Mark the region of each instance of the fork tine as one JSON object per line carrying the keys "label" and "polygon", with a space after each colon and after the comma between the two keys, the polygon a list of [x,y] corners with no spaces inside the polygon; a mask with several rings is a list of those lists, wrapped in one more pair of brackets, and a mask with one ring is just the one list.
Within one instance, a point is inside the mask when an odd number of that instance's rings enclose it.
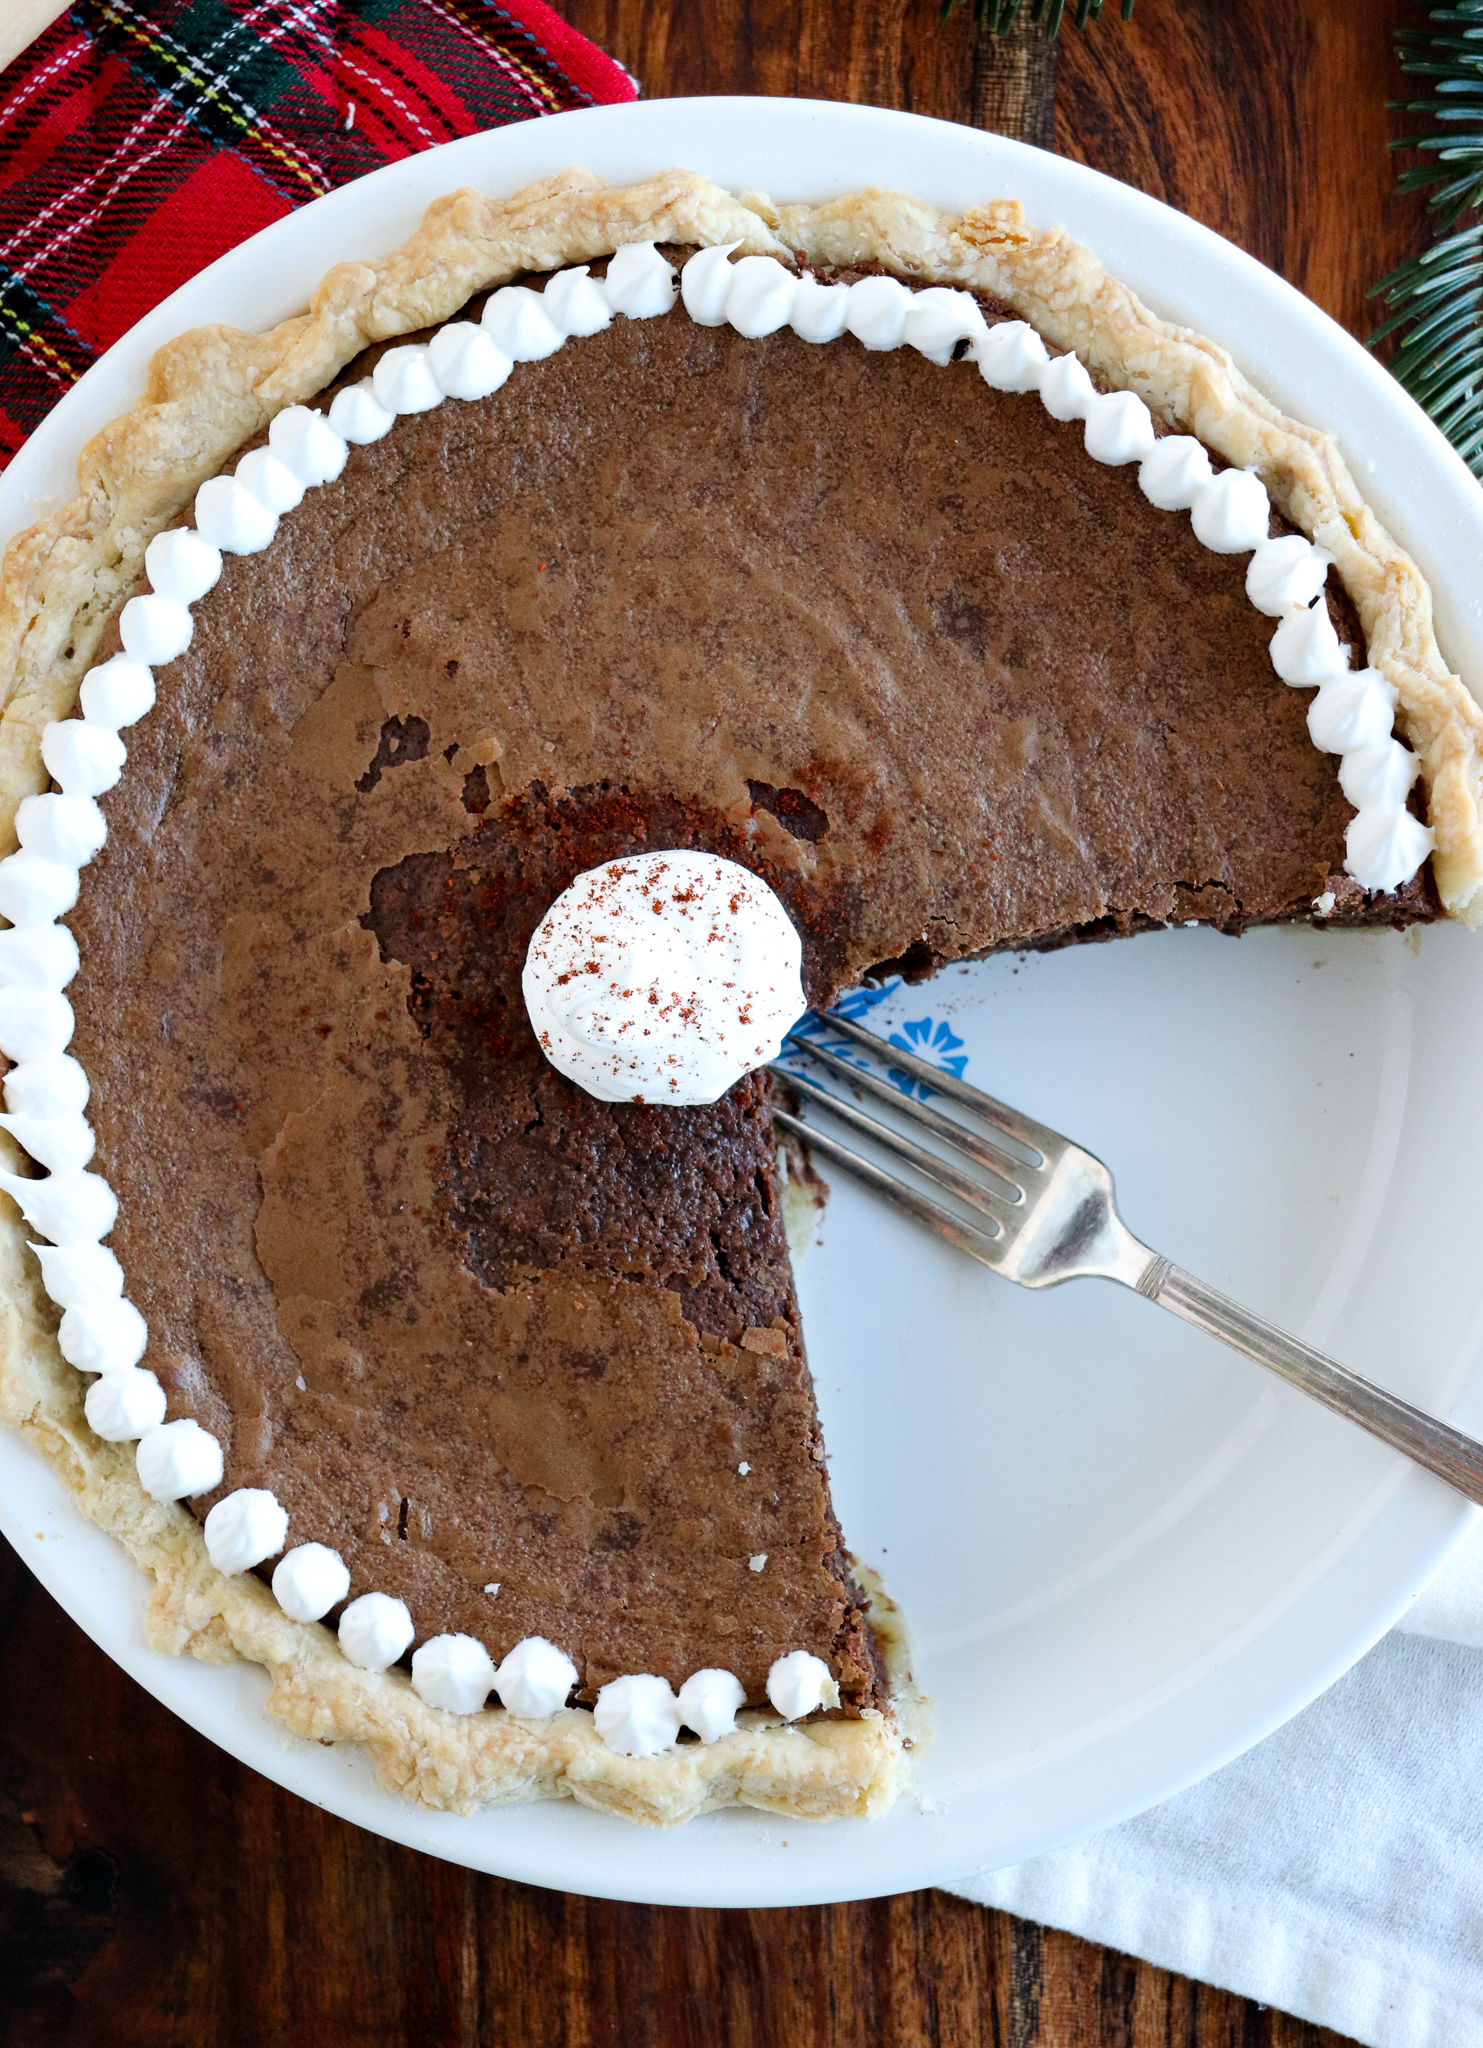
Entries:
{"label": "fork tine", "polygon": [[[810,1012],[820,1023],[910,1074],[913,1078],[966,1107],[1039,1156],[1032,1163],[1040,1166],[1060,1142],[1059,1134],[911,1052],[891,1044],[858,1023],[832,1012]],[[809,1040],[794,1041],[807,1047]]]}
{"label": "fork tine", "polygon": [[[1025,1191],[1016,1177],[1027,1172],[1026,1162],[984,1137],[918,1099],[904,1095],[900,1089],[809,1040],[789,1035],[784,1044],[814,1059],[874,1099],[887,1104],[989,1170],[1022,1197]],[[882,1040],[874,1040],[875,1050],[882,1051]],[[883,1048],[894,1060],[896,1048]],[[925,1069],[935,1077],[936,1069]]]}
{"label": "fork tine", "polygon": [[[1012,1200],[960,1171],[955,1166],[802,1075],[791,1073],[774,1064],[768,1070],[808,1100],[817,1102],[851,1129],[901,1158],[917,1172],[973,1208],[987,1215],[997,1227],[1007,1220],[992,1206],[997,1199],[1007,1210],[1015,1203],[1023,1203],[1023,1192],[1016,1189]],[[811,1123],[806,1127],[812,1135],[816,1127]]]}
{"label": "fork tine", "polygon": [[997,1238],[960,1221],[937,1202],[899,1181],[813,1125],[809,1125],[785,1110],[774,1108],[773,1122],[803,1140],[808,1146],[859,1179],[953,1245],[987,1266],[998,1267],[1003,1250],[1002,1235]]}

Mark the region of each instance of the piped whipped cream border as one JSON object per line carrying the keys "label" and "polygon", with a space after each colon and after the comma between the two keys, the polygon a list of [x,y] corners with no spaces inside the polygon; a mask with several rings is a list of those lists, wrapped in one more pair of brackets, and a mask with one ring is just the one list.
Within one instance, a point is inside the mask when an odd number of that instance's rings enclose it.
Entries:
{"label": "piped whipped cream border", "polygon": [[[995,390],[1036,394],[1054,419],[1082,421],[1087,454],[1109,466],[1138,462],[1140,488],[1160,509],[1189,512],[1196,537],[1216,553],[1250,553],[1245,587],[1254,606],[1279,621],[1270,645],[1274,670],[1288,685],[1318,688],[1307,717],[1315,746],[1340,755],[1340,785],[1357,814],[1346,831],[1346,869],[1365,889],[1394,890],[1413,877],[1433,847],[1433,834],[1405,807],[1420,761],[1392,735],[1397,691],[1376,669],[1353,670],[1321,600],[1331,557],[1299,534],[1269,540],[1270,502],[1259,477],[1239,469],[1214,474],[1202,443],[1189,436],[1156,437],[1148,407],[1132,392],[1099,393],[1074,353],[1051,358],[1036,330],[1020,320],[989,326],[970,292],[936,285],[916,292],[887,275],[828,285],[762,255],[730,260],[737,243],[702,250],[677,273],[650,241],[619,248],[601,281],[584,265],[559,271],[541,292],[513,284],[491,294],[480,322],[450,321],[426,343],[387,348],[370,377],[337,393],[327,416],[296,404],[273,418],[267,443],[198,489],[195,526],[159,533],[144,554],[151,592],[128,600],[119,618],[123,652],[87,672],[76,717],[45,726],[41,757],[59,792],[26,797],[17,812],[19,851],[0,861],[0,1048],[11,1061],[0,1123],[46,1173],[41,1180],[0,1171],[0,1183],[45,1242],[34,1244],[48,1296],[62,1309],[59,1348],[77,1370],[98,1375],[84,1400],[88,1425],[107,1442],[134,1442],[142,1487],[160,1502],[188,1499],[218,1487],[225,1469],[220,1442],[189,1417],[167,1422],[164,1387],[142,1364],[149,1331],[104,1240],[117,1218],[117,1199],[103,1177],[88,1170],[95,1137],[84,1116],[90,1084],[68,1050],[75,1020],[64,991],[78,970],[78,945],[61,919],[77,902],[81,869],[104,845],[107,827],[97,798],[118,783],[127,757],[121,734],[154,706],[154,668],[185,653],[193,635],[191,609],[220,579],[223,553],[254,554],[270,546],[281,517],[343,472],[351,446],[380,440],[399,415],[492,395],[514,370],[612,322],[667,314],[679,294],[691,319],[757,339],[787,327],[809,343],[852,335],[872,351],[910,346],[944,367],[964,352]],[[477,1638],[441,1634],[413,1651],[412,1684],[426,1704],[460,1714],[479,1712],[493,1691],[515,1718],[543,1719],[564,1705],[579,1676],[569,1656],[542,1638],[524,1638],[497,1667]],[[271,1590],[290,1619],[318,1621],[347,1596],[350,1574],[337,1552],[312,1541],[286,1549],[289,1516],[270,1491],[238,1488],[208,1512],[204,1534],[210,1560],[223,1573],[245,1572],[281,1553]],[[731,1672],[696,1672],[678,1692],[653,1674],[625,1674],[600,1690],[593,1721],[606,1746],[628,1756],[656,1756],[688,1729],[706,1743],[732,1732],[745,1695]],[[343,1608],[338,1639],[348,1661],[370,1672],[388,1670],[415,1641],[406,1603],[372,1590]],[[827,1664],[801,1649],[775,1660],[767,1696],[786,1721],[839,1702]]]}

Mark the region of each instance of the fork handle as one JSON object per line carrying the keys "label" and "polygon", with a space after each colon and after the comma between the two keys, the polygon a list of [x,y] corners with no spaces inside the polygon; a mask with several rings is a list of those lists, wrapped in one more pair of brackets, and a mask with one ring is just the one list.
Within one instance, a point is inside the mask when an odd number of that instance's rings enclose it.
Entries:
{"label": "fork handle", "polygon": [[1137,1291],[1193,1325],[1224,1341],[1438,1476],[1470,1500],[1483,1506],[1483,1444],[1420,1410],[1289,1335],[1164,1258],[1155,1256],[1137,1285]]}

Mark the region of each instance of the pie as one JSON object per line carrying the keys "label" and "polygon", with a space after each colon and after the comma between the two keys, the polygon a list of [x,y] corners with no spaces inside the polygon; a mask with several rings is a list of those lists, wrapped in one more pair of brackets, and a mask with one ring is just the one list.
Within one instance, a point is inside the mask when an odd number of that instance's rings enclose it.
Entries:
{"label": "pie", "polygon": [[[144,399],[84,451],[79,498],[12,545],[0,589],[0,805],[19,821],[22,852],[0,869],[0,1041],[14,1056],[6,1126],[56,1186],[23,1169],[5,1213],[4,1409],[156,1579],[152,1641],[271,1670],[270,1710],[301,1735],[365,1742],[385,1780],[438,1807],[561,1795],[653,1823],[737,1801],[815,1817],[883,1812],[907,1778],[926,1725],[894,1609],[850,1562],[832,1507],[793,1284],[766,1074],[750,1073],[711,1106],[598,1101],[543,1058],[520,994],[534,928],[578,875],[644,853],[716,854],[765,879],[801,936],[808,999],[1007,947],[1047,947],[1165,925],[1483,919],[1479,709],[1436,649],[1425,582],[1364,504],[1331,438],[1282,418],[1212,343],[1156,320],[1084,250],[998,200],[956,218],[886,193],[780,209],[676,171],[621,191],[574,172],[502,200],[454,193],[391,258],[330,269],[308,314],[261,336],[199,329],[157,355]],[[681,1707],[695,1673],[730,1681],[742,1714]],[[90,1180],[60,988],[98,1143]],[[635,1736],[638,1680],[668,1735]],[[109,1298],[106,1234],[128,1293]]]}

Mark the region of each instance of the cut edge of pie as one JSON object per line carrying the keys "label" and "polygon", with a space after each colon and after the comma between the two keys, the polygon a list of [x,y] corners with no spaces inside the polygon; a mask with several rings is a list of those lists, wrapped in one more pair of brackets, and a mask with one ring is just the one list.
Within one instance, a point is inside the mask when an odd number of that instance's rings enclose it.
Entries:
{"label": "cut edge of pie", "polygon": [[[70,713],[105,626],[141,578],[145,545],[188,506],[198,486],[286,406],[315,398],[367,345],[447,320],[477,293],[519,275],[599,259],[634,241],[716,245],[834,268],[874,262],[912,282],[956,284],[995,295],[1113,387],[1134,390],[1167,425],[1195,435],[1232,465],[1256,469],[1283,515],[1332,555],[1365,632],[1371,662],[1399,691],[1397,725],[1419,754],[1437,846],[1432,867],[1446,911],[1469,926],[1483,921],[1483,713],[1436,646],[1428,584],[1363,501],[1332,436],[1290,421],[1254,390],[1218,345],[1156,318],[1085,249],[1057,231],[1030,230],[1016,201],[992,201],[953,217],[903,195],[865,191],[821,206],[777,207],[755,194],[740,199],[683,170],[618,190],[575,170],[500,201],[466,189],[435,202],[409,242],[377,263],[339,263],[324,276],[308,313],[257,336],[222,327],[195,329],[156,351],[141,400],[91,441],[79,460],[79,496],[10,543],[0,575],[0,851],[13,846],[16,806],[49,782],[39,751],[43,726]],[[83,1378],[63,1361],[26,1228],[8,1199],[0,1204],[0,1416],[48,1458],[89,1516],[157,1579],[146,1625],[151,1645],[221,1663],[240,1656],[267,1666],[274,1682],[267,1709],[301,1737],[363,1742],[384,1782],[434,1807],[466,1812],[487,1804],[560,1796],[657,1825],[733,1802],[817,1818],[883,1813],[903,1786],[926,1731],[926,1703],[913,1686],[897,1612],[871,1580],[871,1619],[888,1666],[892,1703],[854,1719],[786,1725],[768,1711],[748,1711],[735,1735],[640,1761],[605,1748],[585,1711],[565,1708],[544,1725],[519,1722],[497,1708],[465,1719],[425,1706],[402,1671],[375,1676],[349,1664],[324,1625],[291,1621],[254,1576],[223,1577],[209,1562],[200,1525],[181,1505],[161,1506],[139,1486],[131,1444],[104,1444],[83,1420]],[[21,1155],[0,1135],[8,1164]]]}

